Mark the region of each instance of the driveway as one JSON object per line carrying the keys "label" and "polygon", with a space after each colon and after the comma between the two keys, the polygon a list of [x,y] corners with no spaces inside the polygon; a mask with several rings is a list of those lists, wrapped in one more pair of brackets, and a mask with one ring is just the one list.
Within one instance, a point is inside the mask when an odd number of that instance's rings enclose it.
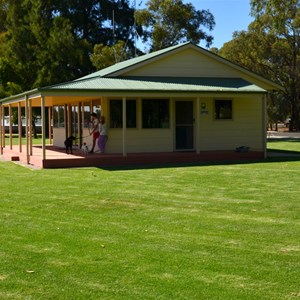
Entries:
{"label": "driveway", "polygon": [[284,138],[289,139],[287,138],[296,139],[300,139],[300,132],[288,132],[272,131],[268,131],[267,134],[267,138],[273,139],[274,138]]}

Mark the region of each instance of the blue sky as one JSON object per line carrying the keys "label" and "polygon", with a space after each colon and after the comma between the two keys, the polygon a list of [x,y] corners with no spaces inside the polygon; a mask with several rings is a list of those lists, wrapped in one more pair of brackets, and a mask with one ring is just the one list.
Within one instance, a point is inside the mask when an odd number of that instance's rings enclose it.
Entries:
{"label": "blue sky", "polygon": [[[207,9],[214,15],[215,19],[216,25],[214,29],[211,34],[214,36],[214,40],[213,47],[221,48],[225,42],[232,40],[232,33],[235,31],[247,30],[248,25],[254,20],[250,15],[250,0],[190,0],[188,1],[184,1],[184,3],[192,3],[196,9]],[[205,45],[204,42],[202,46],[200,42],[201,47]]]}
{"label": "blue sky", "polygon": [[[231,41],[232,37],[232,33],[235,31],[247,30],[248,25],[254,20],[250,16],[250,0],[183,0],[184,3],[192,3],[197,10],[205,9],[210,11],[214,15],[215,19],[216,25],[214,29],[210,34],[212,34],[214,38],[213,47],[221,48],[225,42]],[[137,4],[145,4],[148,0],[136,0]],[[199,46],[205,47],[205,42],[203,41]]]}

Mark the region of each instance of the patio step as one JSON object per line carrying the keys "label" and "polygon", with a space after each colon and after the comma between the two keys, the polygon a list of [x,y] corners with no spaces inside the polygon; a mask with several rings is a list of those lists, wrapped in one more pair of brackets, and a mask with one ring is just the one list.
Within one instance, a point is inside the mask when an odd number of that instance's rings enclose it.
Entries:
{"label": "patio step", "polygon": [[20,157],[18,156],[11,156],[11,161],[20,161]]}

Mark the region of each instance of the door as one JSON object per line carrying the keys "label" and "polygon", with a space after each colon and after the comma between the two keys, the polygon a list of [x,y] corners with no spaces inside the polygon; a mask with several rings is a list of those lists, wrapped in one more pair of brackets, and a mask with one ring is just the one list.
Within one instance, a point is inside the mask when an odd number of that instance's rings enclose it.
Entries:
{"label": "door", "polygon": [[176,150],[194,150],[194,128],[193,105],[193,101],[176,101],[175,104],[175,140]]}

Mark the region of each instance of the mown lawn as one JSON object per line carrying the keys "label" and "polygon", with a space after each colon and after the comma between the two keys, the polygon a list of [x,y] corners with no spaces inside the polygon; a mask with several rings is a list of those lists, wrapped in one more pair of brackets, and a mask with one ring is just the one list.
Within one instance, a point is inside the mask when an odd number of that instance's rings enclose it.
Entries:
{"label": "mown lawn", "polygon": [[9,162],[0,162],[0,299],[232,299],[300,299],[300,161],[273,162],[269,161],[262,163],[191,166],[167,168],[124,170],[104,170],[95,168],[56,170],[31,170]]}
{"label": "mown lawn", "polygon": [[268,150],[272,151],[289,152],[299,152],[300,154],[300,139],[294,138],[282,138],[278,139],[274,138],[270,138],[269,140],[268,138]]}
{"label": "mown lawn", "polygon": [[[32,143],[35,145],[40,145],[42,144],[42,140],[41,135],[38,135],[37,138],[32,138]],[[17,134],[13,135],[12,142],[13,145],[18,145],[19,143],[19,139]],[[5,145],[10,145],[10,139],[7,134],[5,140]],[[23,137],[22,140],[22,145],[26,145],[26,137]],[[49,143],[49,139],[46,139],[46,144]]]}

